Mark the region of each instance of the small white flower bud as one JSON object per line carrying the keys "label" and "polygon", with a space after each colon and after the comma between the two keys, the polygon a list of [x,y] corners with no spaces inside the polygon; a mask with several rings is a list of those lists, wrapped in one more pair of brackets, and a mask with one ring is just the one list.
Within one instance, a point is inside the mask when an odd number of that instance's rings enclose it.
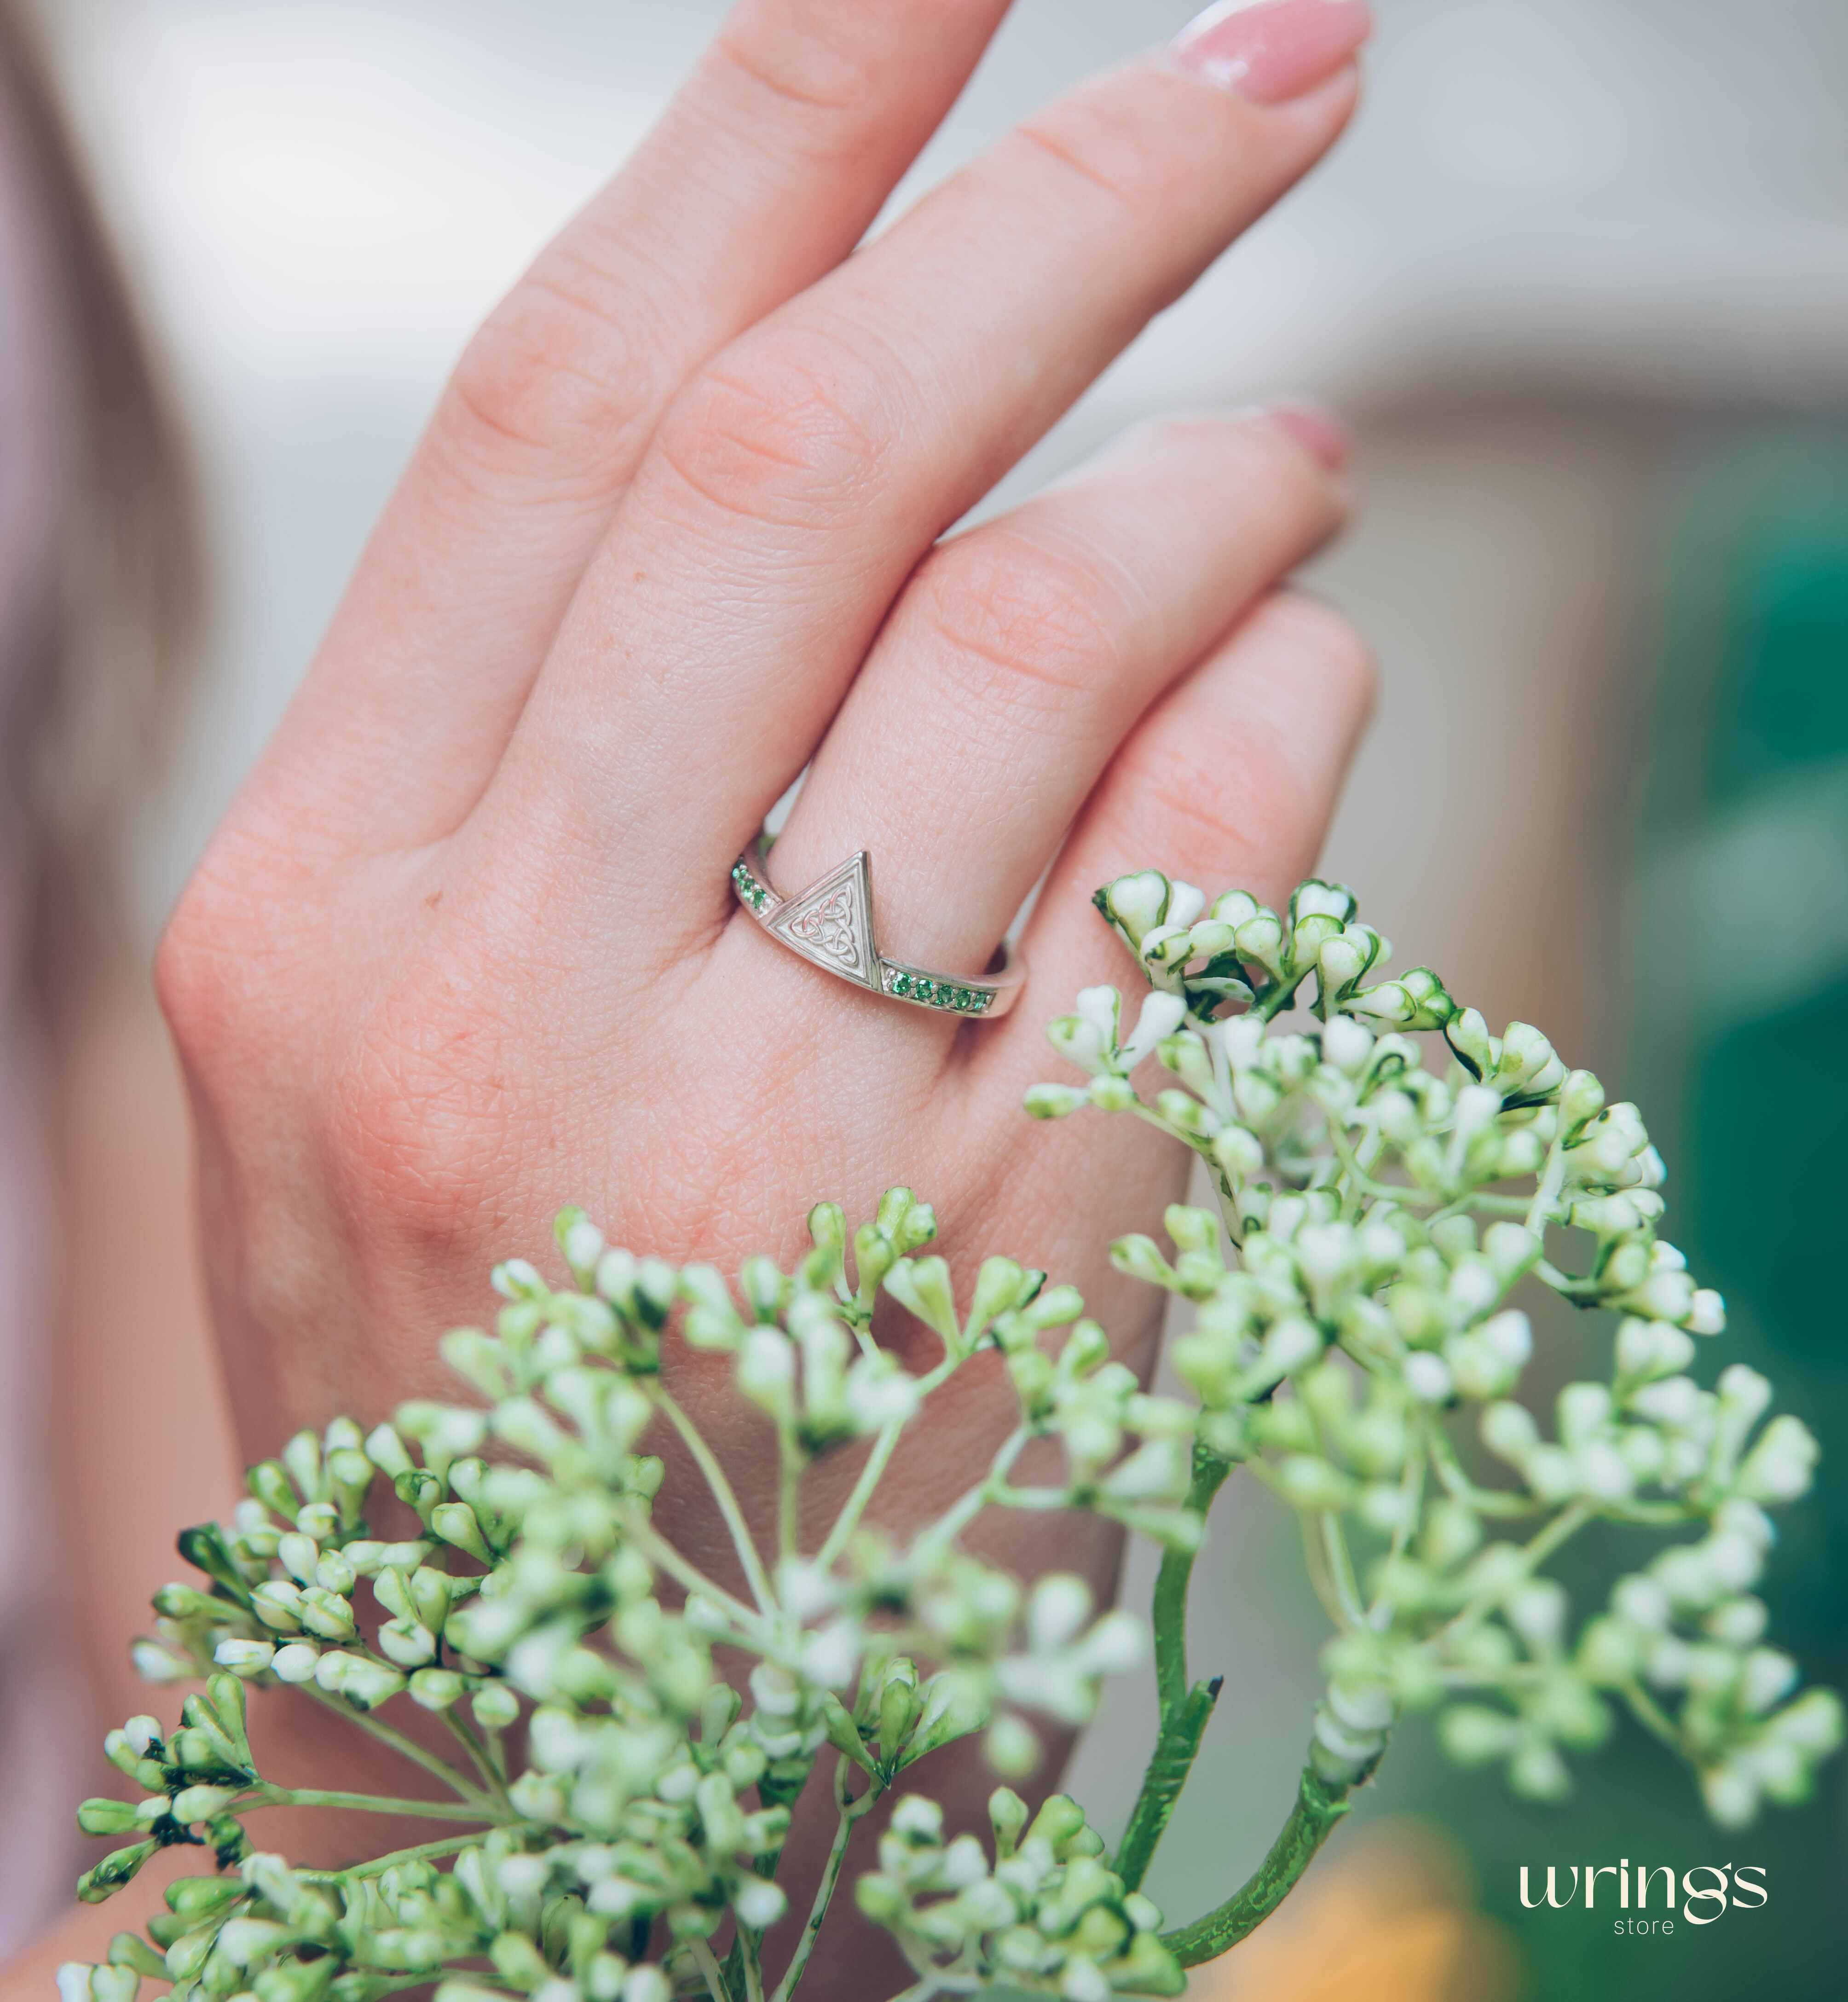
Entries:
{"label": "small white flower bud", "polygon": [[732,1902],[741,1924],[760,1931],[779,1922],[787,1908],[786,1894],[775,1882],[752,1875],[741,1879]]}
{"label": "small white flower bud", "polygon": [[1480,1434],[1485,1446],[1498,1456],[1517,1466],[1539,1445],[1539,1431],[1530,1414],[1522,1406],[1504,1401],[1487,1407],[1480,1420]]}
{"label": "small white flower bud", "polygon": [[1550,1579],[1533,1579],[1519,1588],[1508,1599],[1505,1608],[1509,1623],[1530,1648],[1540,1653],[1556,1651],[1563,1640],[1569,1603],[1564,1587]]}
{"label": "small white flower bud", "polygon": [[567,1262],[577,1273],[593,1273],[606,1246],[603,1232],[587,1218],[580,1217],[572,1223],[565,1233],[563,1249]]}
{"label": "small white flower bud", "polygon": [[1037,1735],[1025,1719],[1009,1711],[996,1718],[984,1735],[984,1755],[991,1769],[1006,1777],[1023,1777],[1034,1772],[1041,1763],[1041,1749]]}
{"label": "small white flower bud", "polygon": [[[1185,1003],[1181,996],[1160,990],[1150,992],[1140,1009],[1135,1030],[1121,1045],[1119,1062],[1124,1073],[1134,1069],[1155,1048],[1157,1044],[1179,1028],[1185,1016]],[[1108,990],[1114,996],[1115,989]]]}
{"label": "small white flower bud", "polygon": [[272,1643],[229,1637],[220,1641],[214,1650],[214,1658],[220,1665],[241,1676],[253,1676],[264,1672],[272,1664],[276,1650]]}
{"label": "small white flower bud", "polygon": [[[1808,1491],[1820,1450],[1814,1436],[1799,1419],[1786,1413],[1772,1420],[1739,1469],[1738,1493],[1751,1501],[1787,1503]],[[1720,1382],[1722,1397],[1725,1396],[1729,1370]]]}
{"label": "small white flower bud", "polygon": [[1714,1335],[1723,1331],[1726,1324],[1725,1311],[1723,1297],[1713,1288],[1696,1289],[1685,1324],[1693,1333],[1701,1335]]}
{"label": "small white flower bud", "polygon": [[1613,1589],[1610,1601],[1617,1615],[1631,1625],[1653,1631],[1665,1631],[1672,1613],[1668,1593],[1656,1579],[1640,1572],[1623,1578]]}
{"label": "small white flower bud", "polygon": [[1797,1664],[1789,1655],[1770,1648],[1755,1648],[1745,1658],[1740,1686],[1740,1699],[1747,1710],[1759,1714],[1769,1711],[1783,1698],[1795,1685],[1798,1672]]}
{"label": "small white flower bud", "polygon": [[187,1664],[158,1643],[144,1639],[135,1641],[131,1648],[131,1661],[137,1673],[142,1679],[160,1685],[187,1679],[192,1672]]}
{"label": "small white flower bud", "polygon": [[1452,1396],[1455,1386],[1451,1369],[1442,1357],[1428,1351],[1413,1351],[1407,1355],[1402,1369],[1405,1383],[1412,1397],[1424,1404],[1442,1404]]}

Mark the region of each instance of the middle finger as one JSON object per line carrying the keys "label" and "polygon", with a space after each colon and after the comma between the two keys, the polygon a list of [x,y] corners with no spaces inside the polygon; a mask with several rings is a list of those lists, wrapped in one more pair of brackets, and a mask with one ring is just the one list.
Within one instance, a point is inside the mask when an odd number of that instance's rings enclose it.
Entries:
{"label": "middle finger", "polygon": [[[1201,68],[1146,59],[1099,79],[1028,123],[858,257],[723,352],[668,413],[607,542],[588,572],[485,803],[479,835],[490,848],[539,821],[591,846],[582,879],[631,917],[646,916],[664,959],[717,922],[730,860],[809,755],[917,556],[1035,440],[1114,355],[1328,147],[1350,114],[1357,88],[1351,59],[1369,26],[1363,0],[1276,0],[1231,19],[1267,23],[1273,66]],[[1278,78],[1295,94],[1261,103]]]}
{"label": "middle finger", "polygon": [[773,874],[785,892],[798,890],[856,848],[874,856],[880,938],[887,950],[946,971],[982,966],[1118,745],[1164,686],[1193,667],[1251,604],[1327,539],[1345,511],[1344,439],[1324,420],[1288,410],[1168,420],[1139,429],[1091,466],[1011,513],[940,544],[913,577],[828,734],[773,854]]}

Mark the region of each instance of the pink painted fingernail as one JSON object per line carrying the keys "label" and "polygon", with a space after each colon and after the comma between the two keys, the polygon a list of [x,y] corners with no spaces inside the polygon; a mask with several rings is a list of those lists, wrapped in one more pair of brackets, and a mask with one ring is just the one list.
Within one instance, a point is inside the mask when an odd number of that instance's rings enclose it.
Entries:
{"label": "pink painted fingernail", "polygon": [[1372,16],[1365,0],[1219,0],[1184,30],[1172,47],[1173,59],[1186,72],[1260,104],[1278,103],[1303,94],[1331,76],[1351,59],[1371,32]]}
{"label": "pink painted fingernail", "polygon": [[1306,400],[1297,399],[1268,405],[1262,413],[1269,420],[1286,431],[1329,472],[1339,473],[1345,469],[1352,453],[1352,436],[1337,416],[1320,405]]}

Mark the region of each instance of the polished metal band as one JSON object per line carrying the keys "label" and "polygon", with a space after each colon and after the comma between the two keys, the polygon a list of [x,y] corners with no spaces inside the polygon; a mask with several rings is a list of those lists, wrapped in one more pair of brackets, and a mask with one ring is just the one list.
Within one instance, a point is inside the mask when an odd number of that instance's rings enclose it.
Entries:
{"label": "polished metal band", "polygon": [[880,956],[875,942],[870,854],[859,851],[797,895],[784,898],[767,882],[758,854],[751,850],[740,856],[730,876],[739,902],[772,936],[822,970],[863,988],[918,1007],[984,1020],[998,1019],[1014,1004],[1024,970],[1005,945],[1001,969],[976,977],[947,975]]}

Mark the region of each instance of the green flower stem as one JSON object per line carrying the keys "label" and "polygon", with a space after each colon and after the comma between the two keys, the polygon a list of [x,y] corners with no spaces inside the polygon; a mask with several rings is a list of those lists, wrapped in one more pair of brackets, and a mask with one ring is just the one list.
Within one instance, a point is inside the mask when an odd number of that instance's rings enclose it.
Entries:
{"label": "green flower stem", "polygon": [[[867,1462],[815,1560],[817,1568],[825,1572],[837,1562],[859,1522],[884,1473],[905,1428],[901,1422],[887,1425],[877,1437]],[[919,1380],[919,1399],[928,1397],[960,1366],[962,1357],[947,1357]]]}
{"label": "green flower stem", "polygon": [[1506,1491],[1484,1488],[1471,1481],[1457,1459],[1454,1447],[1438,1425],[1429,1430],[1428,1440],[1431,1463],[1448,1495],[1477,1514],[1503,1518],[1541,1512],[1546,1504]]}
{"label": "green flower stem", "polygon": [[848,1794],[853,1763],[843,1756],[837,1762],[834,1785],[838,1815],[837,1826],[830,1852],[800,1940],[785,1974],[775,1990],[770,2002],[789,2002],[804,1972],[837,1885],[854,1826],[877,1801],[884,1790],[883,1784],[873,1779],[856,1798]]}
{"label": "green flower stem", "polygon": [[[1317,1519],[1313,1513],[1297,1511],[1297,1519],[1303,1549],[1306,1568],[1312,1587],[1330,1622],[1337,1631],[1346,1631],[1352,1624],[1329,1570],[1326,1547],[1316,1529]],[[1275,1481],[1267,1480],[1266,1484],[1277,1491]]]}
{"label": "green flower stem", "polygon": [[1139,1889],[1191,1770],[1222,1685],[1222,1676],[1194,1685],[1173,1716],[1164,1720],[1112,1868],[1129,1891]]}
{"label": "green flower stem", "polygon": [[487,1798],[445,1760],[427,1749],[405,1734],[369,1713],[361,1711],[311,1684],[301,1685],[302,1693],[343,1721],[356,1727],[442,1782],[465,1801],[476,1805],[487,1805]]}
{"label": "green flower stem", "polygon": [[659,1409],[667,1416],[697,1465],[720,1509],[759,1612],[768,1618],[774,1616],[776,1609],[774,1594],[732,1487],[706,1442],[675,1399],[657,1379],[650,1385],[650,1395]]}
{"label": "green flower stem", "polygon": [[709,1944],[703,1939],[695,1938],[689,1941],[689,1951],[705,1980],[711,2002],[734,2002],[717,1958]]}
{"label": "green flower stem", "polygon": [[1163,1934],[1163,1941],[1184,1966],[1196,1965],[1215,1958],[1244,1938],[1276,1908],[1298,1881],[1336,1822],[1348,1811],[1348,1789],[1333,1788],[1306,1766],[1300,1775],[1296,1805],[1264,1859],[1247,1882],[1221,1906],[1191,1925]]}
{"label": "green flower stem", "polygon": [[737,1930],[737,1957],[742,1967],[744,1984],[744,2002],[765,2002],[761,1964],[762,1933],[741,1924]]}
{"label": "green flower stem", "polygon": [[1366,1617],[1362,1602],[1351,1557],[1338,1513],[1325,1510],[1319,1514],[1319,1526],[1322,1544],[1327,1554],[1330,1575],[1348,1625],[1365,1625]]}
{"label": "green flower stem", "polygon": [[1278,979],[1271,982],[1254,1002],[1250,1012],[1260,1020],[1268,1023],[1288,1007],[1312,969],[1306,968],[1288,980]]}
{"label": "green flower stem", "polygon": [[818,1568],[825,1573],[839,1561],[885,1472],[904,1428],[897,1423],[887,1425],[879,1435],[859,1477],[815,1558]]}
{"label": "green flower stem", "polygon": [[1658,1704],[1634,1679],[1621,1685],[1619,1691],[1640,1723],[1664,1743],[1685,1756],[1687,1749],[1682,1734]]}
{"label": "green flower stem", "polygon": [[780,1478],[779,1489],[777,1534],[779,1561],[793,1560],[799,1554],[800,1491],[806,1460],[790,1427],[779,1427],[779,1449]]}
{"label": "green flower stem", "polygon": [[1379,1631],[1389,1624],[1391,1609],[1386,1597],[1386,1582],[1407,1547],[1414,1525],[1421,1515],[1428,1453],[1422,1437],[1432,1428],[1421,1420],[1418,1426],[1420,1443],[1407,1455],[1400,1486],[1402,1513],[1400,1522],[1393,1533],[1384,1564],[1380,1568],[1380,1588],[1367,1609],[1365,1624]]}
{"label": "green flower stem", "polygon": [[[1186,1608],[1196,1551],[1170,1550],[1164,1553],[1152,1594],[1152,1615],[1158,1697],[1164,1721],[1185,1702],[1188,1688],[1186,1643]],[[1194,1449],[1191,1480],[1185,1506],[1205,1517],[1233,1464],[1196,1443]]]}
{"label": "green flower stem", "polygon": [[917,1550],[933,1559],[938,1550],[947,1547],[985,1507],[1000,1502],[1005,1495],[1006,1477],[1013,1465],[1033,1435],[1030,1428],[1023,1424],[1012,1432],[997,1452],[987,1474],[961,1496],[918,1541]]}
{"label": "green flower stem", "polygon": [[378,1875],[400,1864],[434,1859],[474,1847],[486,1839],[488,1830],[441,1839],[403,1848],[336,1871],[298,1868],[296,1874],[311,1882],[333,1883]]}
{"label": "green flower stem", "polygon": [[520,1817],[486,1804],[435,1801],[336,1790],[293,1788],[261,1783],[249,1798],[233,1807],[234,1812],[267,1805],[346,1809],[423,1819],[467,1821],[477,1823],[511,1824]]}
{"label": "green flower stem", "polygon": [[500,1805],[511,1811],[511,1805],[503,1777],[491,1759],[486,1747],[469,1725],[452,1709],[443,1713],[445,1724],[463,1748],[485,1784],[488,1794]]}
{"label": "green flower stem", "polygon": [[1553,1212],[1564,1181],[1565,1169],[1564,1154],[1566,1133],[1562,1122],[1550,1143],[1539,1181],[1525,1217],[1525,1227],[1538,1236],[1543,1233],[1546,1225],[1555,1220]]}
{"label": "green flower stem", "polygon": [[[1074,1505],[1072,1491],[1066,1488],[1022,1488],[1002,1485],[989,1495],[989,1501],[994,1505],[1027,1512],[1054,1512],[1068,1510]],[[1099,1504],[1100,1512],[1109,1513],[1109,1510]]]}
{"label": "green flower stem", "polygon": [[624,1533],[650,1561],[675,1578],[689,1592],[703,1596],[727,1613],[741,1631],[741,1644],[762,1649],[769,1638],[764,1617],[712,1581],[663,1538],[640,1514],[630,1512],[624,1519]]}
{"label": "green flower stem", "polygon": [[[1595,1512],[1588,1503],[1576,1502],[1564,1508],[1521,1548],[1524,1570],[1529,1574],[1572,1536],[1594,1519]],[[1440,1647],[1476,1624],[1498,1604],[1507,1589],[1505,1583],[1494,1592],[1470,1602],[1433,1635],[1430,1644]]]}
{"label": "green flower stem", "polygon": [[[1130,1889],[1140,1885],[1191,1769],[1222,1684],[1219,1676],[1189,1687],[1186,1641],[1187,1606],[1195,1551],[1170,1550],[1163,1557],[1152,1596],[1152,1613],[1159,1721],[1157,1738],[1113,1866]],[[1232,1463],[1195,1443],[1187,1507],[1204,1517],[1231,1470]]]}

